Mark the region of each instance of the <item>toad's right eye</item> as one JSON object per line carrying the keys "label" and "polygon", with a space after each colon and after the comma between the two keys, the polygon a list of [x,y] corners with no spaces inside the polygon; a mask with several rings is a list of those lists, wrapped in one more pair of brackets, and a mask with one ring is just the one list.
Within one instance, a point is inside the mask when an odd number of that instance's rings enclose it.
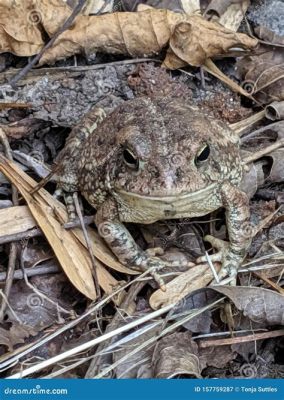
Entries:
{"label": "toad's right eye", "polygon": [[125,164],[130,168],[134,170],[138,171],[139,167],[139,161],[138,157],[130,150],[131,149],[125,148],[123,152],[123,159]]}

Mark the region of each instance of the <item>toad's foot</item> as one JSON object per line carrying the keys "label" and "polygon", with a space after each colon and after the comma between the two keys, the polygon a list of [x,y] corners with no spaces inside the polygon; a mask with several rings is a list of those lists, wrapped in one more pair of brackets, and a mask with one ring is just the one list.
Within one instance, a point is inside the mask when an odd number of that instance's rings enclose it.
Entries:
{"label": "toad's foot", "polygon": [[[122,264],[135,270],[144,272],[149,270],[149,273],[159,285],[163,289],[165,285],[163,280],[157,271],[158,271],[166,267],[173,267],[190,266],[193,264],[188,262],[170,261],[163,260],[160,258],[153,256],[153,251],[144,251],[138,246],[129,232],[121,222],[117,221],[104,221],[98,224],[97,225],[99,234],[106,242]],[[155,251],[154,254],[158,254]]]}
{"label": "toad's foot", "polygon": [[[244,257],[244,251],[236,251],[232,249],[229,242],[226,242],[210,235],[206,235],[204,239],[209,242],[212,246],[218,250],[218,252],[210,256],[210,260],[213,262],[218,262],[222,263],[221,269],[218,275],[220,281],[217,283],[229,283],[230,285],[236,285],[236,277],[238,269]],[[197,263],[203,263],[208,261],[206,256],[202,256],[197,259]],[[227,277],[230,278],[229,282],[227,280],[221,281],[223,279]]]}

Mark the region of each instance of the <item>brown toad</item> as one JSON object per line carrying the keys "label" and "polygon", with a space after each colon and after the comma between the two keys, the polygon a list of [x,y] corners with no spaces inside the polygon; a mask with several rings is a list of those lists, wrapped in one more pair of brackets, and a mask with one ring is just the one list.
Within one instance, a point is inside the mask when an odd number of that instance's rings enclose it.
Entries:
{"label": "brown toad", "polygon": [[[96,130],[97,110],[86,115],[84,123],[89,129],[75,128],[69,137],[66,147],[58,159],[62,169],[59,175],[59,187],[66,193],[80,192],[97,211],[96,222],[100,234],[108,244],[121,263],[141,270],[165,266],[165,261],[151,256],[139,248],[123,223],[128,222],[149,224],[158,220],[202,216],[207,214],[221,207],[225,207],[230,242],[228,246],[211,258],[222,262],[222,275],[235,275],[238,267],[245,255],[249,242],[248,238],[240,234],[242,227],[249,219],[248,197],[238,188],[241,181],[243,169],[239,153],[239,137],[223,123],[205,115],[196,108],[182,103],[177,99],[162,98],[154,99],[140,97],[122,104],[108,116],[100,121]],[[207,237],[212,244],[217,245],[213,237]],[[72,204],[68,200],[69,210],[72,216]]]}

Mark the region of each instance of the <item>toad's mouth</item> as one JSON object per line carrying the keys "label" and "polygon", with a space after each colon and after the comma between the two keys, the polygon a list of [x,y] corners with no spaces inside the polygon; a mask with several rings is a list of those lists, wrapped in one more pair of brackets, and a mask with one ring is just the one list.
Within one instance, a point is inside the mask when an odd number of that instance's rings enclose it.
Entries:
{"label": "toad's mouth", "polygon": [[192,200],[195,201],[204,200],[205,196],[210,194],[216,187],[216,183],[212,183],[204,188],[194,192],[187,192],[175,193],[171,195],[164,195],[156,196],[139,194],[139,193],[125,191],[121,189],[116,190],[117,194],[121,195],[125,198],[142,199],[154,202],[160,203],[161,201],[164,203],[170,204],[174,203],[178,201],[188,201]]}
{"label": "toad's mouth", "polygon": [[122,190],[112,192],[117,201],[121,221],[128,222],[136,222],[145,224],[152,223],[158,220],[200,216],[205,215],[215,209],[217,198],[212,202],[212,195],[216,189],[217,183],[214,183],[209,185],[205,188],[195,192],[174,193],[173,195],[149,196],[143,195]]}

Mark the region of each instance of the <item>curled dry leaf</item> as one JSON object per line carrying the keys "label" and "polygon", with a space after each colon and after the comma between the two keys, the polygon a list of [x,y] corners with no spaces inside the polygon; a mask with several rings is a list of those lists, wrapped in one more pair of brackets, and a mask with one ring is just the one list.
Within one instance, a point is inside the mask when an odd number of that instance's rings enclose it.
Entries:
{"label": "curled dry leaf", "polygon": [[284,148],[281,148],[269,154],[270,160],[271,158],[273,162],[271,168],[269,172],[269,178],[268,176],[269,181],[274,182],[283,182],[284,178]]}
{"label": "curled dry leaf", "polygon": [[65,2],[61,0],[28,0],[24,1],[20,0],[2,0],[0,6],[0,52],[9,52],[21,56],[30,56],[38,53],[44,44],[42,33],[41,24],[44,22],[48,28],[47,32],[54,33],[58,28],[71,13],[71,9],[67,6]]}
{"label": "curled dry leaf", "polygon": [[243,86],[260,104],[267,104],[271,102],[284,100],[284,53],[283,49],[284,37],[277,35],[265,28],[258,28],[257,31],[261,39],[267,40],[273,45],[279,45],[280,47],[271,48],[270,46],[264,46],[260,48],[257,55],[244,57],[237,62],[237,69],[243,82]]}
{"label": "curled dry leaf", "polygon": [[199,0],[134,0],[136,1],[130,0],[120,0],[121,6],[124,11],[140,11],[142,6],[151,8],[166,9],[180,12],[184,12],[188,14],[193,13],[200,12],[200,7]]}
{"label": "curled dry leaf", "polygon": [[232,4],[240,3],[239,4],[243,2],[243,0],[211,0],[209,5],[208,6],[205,11],[205,14],[209,16],[217,16],[220,18]]}
{"label": "curled dry leaf", "polygon": [[187,16],[187,19],[176,24],[173,29],[171,34],[168,53],[164,63],[165,66],[171,69],[177,68],[176,61],[180,67],[180,60],[184,61],[184,65],[189,64],[195,66],[199,66],[205,63],[206,59],[216,57],[227,53],[232,47],[252,48],[257,45],[257,41],[244,34],[234,32],[217,23],[205,20],[203,17],[197,15]]}
{"label": "curled dry leaf", "polygon": [[[150,297],[150,304],[153,309],[157,309],[164,306],[175,303],[179,301],[192,292],[198,289],[202,288],[206,286],[214,279],[212,272],[210,268],[207,264],[202,264],[194,266],[187,271],[181,274],[176,278],[166,284],[166,291],[162,291],[161,289],[156,290]],[[220,267],[217,263],[214,263],[215,269],[218,274]]]}
{"label": "curled dry leaf", "polygon": [[229,297],[233,302],[237,308],[243,312],[243,314],[255,322],[261,323],[265,325],[284,325],[284,296],[271,290],[256,287],[234,286],[213,286],[212,289]]}
{"label": "curled dry leaf", "polygon": [[192,340],[191,335],[187,332],[184,333],[178,332],[162,338],[158,343],[155,349],[153,356],[154,376],[157,378],[172,378],[181,375],[185,375],[193,377],[200,378],[202,368],[200,363],[197,344]]}
{"label": "curled dry leaf", "polygon": [[274,121],[275,120],[283,120],[284,118],[284,101],[279,101],[281,102],[273,102],[269,105],[267,106],[265,110],[266,114],[265,113],[266,118],[267,118]]}
{"label": "curled dry leaf", "polygon": [[[44,53],[40,63],[52,63],[57,60],[83,52],[91,53],[97,51],[115,54],[123,54],[138,57],[150,56],[155,55],[170,44],[170,51],[165,61],[165,66],[173,69],[178,68],[181,64],[202,65],[207,58],[224,54],[232,47],[254,48],[258,42],[244,34],[234,32],[216,23],[208,21],[198,15],[188,15],[160,9],[149,9],[142,12],[135,12],[113,13],[96,16],[79,15],[76,19],[72,27],[61,34],[53,46]],[[61,0],[39,0],[35,1],[27,0],[24,6],[19,7],[19,1],[6,0],[2,7],[0,15],[0,26],[2,30],[2,36],[0,30],[0,42],[2,51],[12,52],[18,55],[27,56],[38,53],[43,45],[41,30],[42,28],[50,37],[56,32],[71,13],[71,9]],[[15,26],[13,15],[17,15]],[[35,37],[35,46],[32,38]]]}

